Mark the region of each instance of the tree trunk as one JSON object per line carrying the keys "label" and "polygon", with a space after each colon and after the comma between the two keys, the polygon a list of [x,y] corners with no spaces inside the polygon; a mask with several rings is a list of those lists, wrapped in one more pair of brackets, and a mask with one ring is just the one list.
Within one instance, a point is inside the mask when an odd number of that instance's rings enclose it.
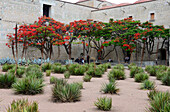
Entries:
{"label": "tree trunk", "polygon": [[116,49],[115,47],[115,51],[118,62],[120,65],[120,62],[118,54]]}
{"label": "tree trunk", "polygon": [[18,45],[17,32],[17,25],[16,23],[15,34],[15,41],[16,53],[16,66],[14,75],[16,75],[18,66]]}
{"label": "tree trunk", "polygon": [[71,44],[69,44],[69,58],[71,61]]}
{"label": "tree trunk", "polygon": [[141,67],[142,65],[143,60],[145,49],[145,42],[144,44],[142,54],[141,63]]}

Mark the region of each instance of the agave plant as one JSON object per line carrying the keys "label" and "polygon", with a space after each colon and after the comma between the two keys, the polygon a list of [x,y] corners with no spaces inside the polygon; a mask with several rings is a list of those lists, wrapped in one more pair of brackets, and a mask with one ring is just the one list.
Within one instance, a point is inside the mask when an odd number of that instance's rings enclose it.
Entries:
{"label": "agave plant", "polygon": [[11,88],[12,84],[15,83],[16,79],[15,75],[14,75],[10,73],[6,73],[5,75],[1,74],[0,75],[0,88]]}
{"label": "agave plant", "polygon": [[76,84],[65,84],[55,83],[54,87],[52,89],[53,94],[52,97],[53,95],[53,100],[56,102],[72,102],[79,101],[81,96],[80,86]]}
{"label": "agave plant", "polygon": [[38,103],[37,102],[33,102],[31,103],[30,101],[29,103],[27,99],[21,99],[19,100],[13,100],[13,102],[12,102],[10,107],[8,107],[7,112],[39,112],[38,107]]}
{"label": "agave plant", "polygon": [[97,98],[97,100],[98,101],[94,102],[95,107],[96,105],[98,109],[102,110],[107,111],[111,110],[112,106],[112,98],[103,97],[101,98]]}
{"label": "agave plant", "polygon": [[87,75],[86,74],[83,78],[83,81],[87,82],[91,82],[90,81],[92,77],[93,76]]}
{"label": "agave plant", "polygon": [[170,93],[168,92],[159,92],[154,95],[152,100],[150,100],[149,104],[150,102],[150,109],[149,107],[148,112],[169,112],[170,110]]}
{"label": "agave plant", "polygon": [[70,73],[69,71],[66,71],[64,74],[65,79],[69,79],[71,74]]}
{"label": "agave plant", "polygon": [[116,94],[119,90],[120,89],[116,88],[116,84],[118,84],[116,82],[112,80],[112,81],[107,84],[103,84],[101,90],[101,91],[105,93]]}
{"label": "agave plant", "polygon": [[145,73],[139,73],[135,75],[135,82],[141,82],[148,79],[150,77]]}
{"label": "agave plant", "polygon": [[170,86],[170,72],[166,72],[168,73],[162,77],[162,83],[165,85]]}
{"label": "agave plant", "polygon": [[140,73],[145,71],[140,67],[135,66],[131,68],[130,73],[130,77],[132,78],[136,75],[134,74]]}
{"label": "agave plant", "polygon": [[43,79],[39,79],[35,77],[31,76],[24,78],[20,80],[19,80],[12,85],[13,88],[15,92],[19,94],[32,95],[38,94],[43,92],[43,88],[45,85],[43,83]]}
{"label": "agave plant", "polygon": [[126,77],[124,71],[117,69],[113,69],[109,72],[108,76],[109,80],[112,78],[116,79],[117,80],[124,80]]}
{"label": "agave plant", "polygon": [[151,81],[147,80],[145,80],[141,85],[141,89],[144,89],[151,90],[155,89],[155,83]]}

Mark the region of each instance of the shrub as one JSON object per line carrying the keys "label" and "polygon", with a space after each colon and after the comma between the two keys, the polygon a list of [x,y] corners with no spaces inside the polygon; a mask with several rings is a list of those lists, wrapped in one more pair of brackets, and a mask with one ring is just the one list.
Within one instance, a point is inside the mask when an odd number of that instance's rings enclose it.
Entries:
{"label": "shrub", "polygon": [[153,100],[153,96],[154,96],[160,91],[158,91],[154,89],[152,90],[150,90],[148,94],[147,92],[147,95],[150,100]]}
{"label": "shrub", "polygon": [[135,82],[143,82],[143,81],[148,79],[150,77],[145,73],[139,73],[135,75]]}
{"label": "shrub", "polygon": [[83,82],[74,82],[69,85],[75,85],[73,84],[77,85],[80,89],[83,89]]}
{"label": "shrub", "polygon": [[61,66],[63,64],[59,63],[55,63],[51,66],[55,65],[53,66]]}
{"label": "shrub", "polygon": [[154,95],[152,100],[150,100],[149,104],[150,102],[150,109],[149,107],[148,112],[169,112],[170,108],[170,93],[168,92],[159,92]]}
{"label": "shrub", "polygon": [[168,73],[162,77],[162,83],[165,85],[170,86],[170,72],[166,72]]}
{"label": "shrub", "polygon": [[86,74],[83,78],[83,81],[87,82],[91,82],[90,81],[92,77],[93,76],[87,75]]}
{"label": "shrub", "polygon": [[42,64],[42,71],[45,72],[47,70],[51,70],[52,66],[50,63],[46,63]]}
{"label": "shrub", "polygon": [[[32,76],[38,78],[43,78],[43,74],[40,69],[35,67],[36,68],[31,68],[30,70],[30,68],[27,69],[25,75],[27,76],[25,77]],[[29,69],[29,72],[28,70]]]}
{"label": "shrub", "polygon": [[65,84],[55,83],[54,87],[52,89],[53,94],[52,97],[53,95],[53,100],[56,102],[72,102],[79,101],[81,96],[80,86],[79,86],[76,84]]}
{"label": "shrub", "polygon": [[63,79],[59,79],[55,77],[52,76],[50,79],[50,84],[52,84],[59,83],[64,85],[67,84],[67,80]]}
{"label": "shrub", "polygon": [[23,99],[19,99],[21,100],[15,100],[12,102],[10,107],[8,107],[7,112],[39,112],[38,107],[38,103],[36,102],[31,103],[27,101],[29,100],[25,99],[27,100]]}
{"label": "shrub", "polygon": [[11,88],[12,84],[16,81],[16,79],[15,75],[14,75],[10,73],[6,73],[5,75],[1,74],[0,75],[0,88]]}
{"label": "shrub", "polygon": [[50,76],[51,74],[51,70],[46,70],[46,76]]}
{"label": "shrub", "polygon": [[157,80],[161,80],[163,76],[164,76],[168,73],[164,71],[158,71],[157,70],[156,75]]}
{"label": "shrub", "polygon": [[153,68],[151,67],[153,66],[149,65],[145,67],[145,71],[149,73],[151,72],[149,71]]}
{"label": "shrub", "polygon": [[155,89],[155,83],[148,80],[146,80],[142,83],[141,88],[142,89],[152,90]]}
{"label": "shrub", "polygon": [[2,67],[2,71],[5,72],[6,72],[10,69],[11,69],[16,65],[12,64],[8,65],[9,64],[4,64]]}
{"label": "shrub", "polygon": [[94,77],[102,77],[103,72],[99,69],[101,68],[95,68],[95,71],[93,67],[90,67],[86,73],[86,74],[91,76]]}
{"label": "shrub", "polygon": [[110,81],[109,84],[103,84],[101,91],[105,93],[116,94],[119,90],[120,89],[116,88],[116,82],[114,81]]}
{"label": "shrub", "polygon": [[136,66],[136,64],[134,63],[130,63],[128,66],[129,71],[132,67]]}
{"label": "shrub", "polygon": [[29,95],[33,95],[38,94],[43,92],[43,88],[44,86],[43,81],[42,79],[38,79],[35,77],[32,76],[24,78],[20,80],[19,80],[12,85],[12,86],[14,89],[16,93]]}
{"label": "shrub", "polygon": [[114,66],[114,69],[118,69],[124,71],[124,65],[120,64],[116,64],[118,65]]}
{"label": "shrub", "polygon": [[70,73],[71,72],[67,71],[64,73],[64,77],[67,79],[71,78],[70,77]]}
{"label": "shrub", "polygon": [[97,100],[94,104],[97,108],[101,110],[108,111],[112,108],[112,98],[103,97],[101,98],[97,98]]}
{"label": "shrub", "polygon": [[103,65],[105,64],[101,64],[96,67],[99,68],[102,72],[102,74],[105,74],[103,73],[107,71],[107,66]]}
{"label": "shrub", "polygon": [[135,66],[131,68],[130,73],[130,77],[132,78],[136,75],[134,74],[140,73],[145,71],[140,67]]}
{"label": "shrub", "polygon": [[54,66],[53,69],[54,73],[63,73],[67,70],[65,66]]}
{"label": "shrub", "polygon": [[40,69],[39,65],[31,65],[27,67],[26,72],[28,72],[32,70],[37,70],[38,69],[39,70]]}
{"label": "shrub", "polygon": [[80,65],[79,67],[75,68],[73,74],[71,75],[84,75],[85,71],[86,73],[86,68],[84,68],[84,67]]}
{"label": "shrub", "polygon": [[16,75],[20,78],[22,77],[25,72],[25,69],[19,69],[21,68],[17,69]]}
{"label": "shrub", "polygon": [[159,65],[158,67],[159,71],[165,71],[169,68],[165,65]]}
{"label": "shrub", "polygon": [[68,67],[68,72],[69,70],[70,74],[74,74],[75,68],[79,67],[79,64],[70,64]]}
{"label": "shrub", "polygon": [[150,70],[149,72],[151,76],[156,76],[156,68],[153,66]]}
{"label": "shrub", "polygon": [[111,69],[113,70],[109,72],[108,76],[109,80],[112,78],[116,79],[117,80],[124,80],[126,77],[124,71],[117,69]]}

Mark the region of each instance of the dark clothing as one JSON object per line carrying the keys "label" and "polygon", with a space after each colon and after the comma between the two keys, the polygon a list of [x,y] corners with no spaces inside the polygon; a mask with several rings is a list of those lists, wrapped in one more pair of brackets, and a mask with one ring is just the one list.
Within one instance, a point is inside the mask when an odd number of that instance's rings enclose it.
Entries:
{"label": "dark clothing", "polygon": [[87,58],[87,62],[89,65],[90,60],[90,56],[88,54]]}
{"label": "dark clothing", "polygon": [[78,63],[81,61],[78,59],[78,58],[74,61]]}

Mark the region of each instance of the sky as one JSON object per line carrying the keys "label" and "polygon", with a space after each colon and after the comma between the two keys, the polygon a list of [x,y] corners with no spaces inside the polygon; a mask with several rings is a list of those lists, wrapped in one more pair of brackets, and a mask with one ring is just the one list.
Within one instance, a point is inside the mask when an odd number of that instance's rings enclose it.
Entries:
{"label": "sky", "polygon": [[[117,3],[115,4],[124,3],[133,3],[138,0],[106,0],[112,3]],[[74,3],[80,0],[64,0],[62,1],[66,1]]]}

